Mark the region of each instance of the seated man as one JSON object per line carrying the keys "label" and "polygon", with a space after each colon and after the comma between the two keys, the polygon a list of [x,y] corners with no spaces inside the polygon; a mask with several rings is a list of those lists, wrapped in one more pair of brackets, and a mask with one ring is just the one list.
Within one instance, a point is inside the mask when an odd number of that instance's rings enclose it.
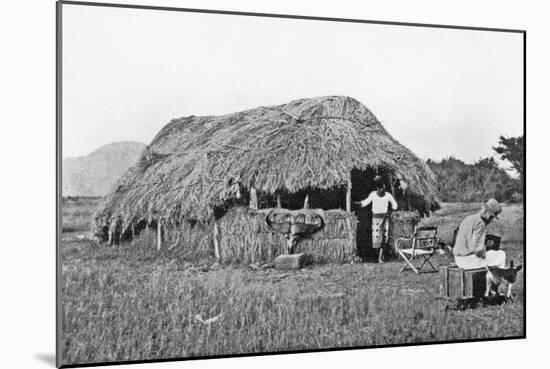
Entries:
{"label": "seated man", "polygon": [[491,199],[483,204],[483,208],[479,213],[468,216],[461,223],[457,234],[453,252],[457,266],[464,269],[474,269],[489,266],[504,268],[506,256],[503,250],[492,250],[486,251],[485,245],[486,227],[493,219],[498,219],[497,216],[501,211],[501,207],[495,199]]}

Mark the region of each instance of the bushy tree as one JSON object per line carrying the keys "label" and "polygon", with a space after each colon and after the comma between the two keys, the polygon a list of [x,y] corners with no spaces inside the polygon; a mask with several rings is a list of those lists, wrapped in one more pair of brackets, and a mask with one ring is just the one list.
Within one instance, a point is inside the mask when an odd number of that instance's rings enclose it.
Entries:
{"label": "bushy tree", "polygon": [[507,138],[501,135],[499,141],[499,146],[493,148],[497,154],[499,154],[502,159],[507,161],[511,163],[513,167],[520,176],[523,184],[524,168],[524,135],[517,137],[513,137]]}
{"label": "bushy tree", "polygon": [[505,170],[499,168],[497,164],[493,158],[488,158],[482,159],[473,164],[467,164],[460,160],[452,157],[437,162],[429,159],[427,163],[437,177],[438,185],[438,196],[442,201],[449,202],[480,202],[492,197],[500,201],[506,201],[515,200],[515,194],[520,193],[519,180],[510,177]]}

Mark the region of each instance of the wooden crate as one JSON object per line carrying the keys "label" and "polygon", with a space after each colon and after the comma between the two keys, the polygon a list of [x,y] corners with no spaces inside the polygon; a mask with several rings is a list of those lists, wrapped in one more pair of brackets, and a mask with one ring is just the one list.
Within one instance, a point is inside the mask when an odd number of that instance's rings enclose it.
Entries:
{"label": "wooden crate", "polygon": [[456,267],[450,267],[446,266],[440,268],[441,283],[440,286],[442,296],[452,298],[462,299],[483,297],[486,289],[486,270],[485,268],[466,270]]}

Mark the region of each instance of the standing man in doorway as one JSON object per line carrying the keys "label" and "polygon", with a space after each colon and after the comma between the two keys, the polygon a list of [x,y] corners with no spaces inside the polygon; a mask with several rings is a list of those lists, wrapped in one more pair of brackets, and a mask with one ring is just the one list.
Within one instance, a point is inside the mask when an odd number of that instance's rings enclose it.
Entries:
{"label": "standing man in doorway", "polygon": [[366,199],[355,203],[359,204],[363,207],[365,207],[372,203],[372,247],[379,250],[378,262],[383,264],[383,246],[387,243],[389,235],[390,216],[391,212],[397,210],[398,205],[391,193],[385,192],[385,186],[380,176],[375,176],[374,181],[377,191],[372,191]]}

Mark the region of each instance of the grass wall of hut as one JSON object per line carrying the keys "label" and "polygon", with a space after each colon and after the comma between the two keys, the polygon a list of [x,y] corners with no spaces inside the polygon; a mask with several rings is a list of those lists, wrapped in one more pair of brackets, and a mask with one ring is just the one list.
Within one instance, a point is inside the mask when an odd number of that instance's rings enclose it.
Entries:
{"label": "grass wall of hut", "polygon": [[[364,260],[370,260],[377,257],[372,249],[371,228],[372,216],[370,207],[352,206],[352,213],[344,211],[346,191],[345,185],[327,190],[313,189],[303,190],[296,193],[283,193],[275,195],[259,194],[259,204],[271,207],[260,209],[250,209],[246,204],[249,198],[249,192],[243,189],[241,198],[216,209],[219,234],[219,255],[224,262],[251,263],[272,261],[276,256],[286,252],[287,241],[285,237],[268,228],[265,219],[270,210],[277,205],[277,197],[284,209],[301,209],[304,205],[304,200],[307,196],[311,207],[323,213],[325,224],[323,229],[308,237],[298,239],[294,252],[303,252],[311,255],[315,263],[340,263],[352,260],[355,255]],[[215,257],[213,222],[184,221],[176,223],[162,225],[162,249],[168,249],[185,258],[208,258]],[[396,238],[410,236],[419,220],[418,211],[401,210],[393,213],[386,256],[394,257],[393,243]],[[357,201],[366,198],[370,192],[374,190],[373,177],[385,171],[379,170],[353,171],[351,175],[353,185],[352,190],[352,200]],[[135,233],[127,230],[121,240],[145,247],[157,244],[158,240],[156,223],[154,220],[148,227],[142,222],[134,227]],[[122,238],[115,231],[116,243]],[[390,176],[386,174],[383,178],[389,180]]]}
{"label": "grass wall of hut", "polygon": [[[271,209],[264,209],[256,211],[243,207],[234,207],[223,217],[219,220],[220,236],[220,248],[222,260],[249,263],[266,262],[285,252],[286,238],[282,235],[274,232],[267,227],[265,218]],[[322,211],[325,222],[325,227],[308,238],[300,239],[294,251],[298,253],[302,252],[312,255],[315,262],[320,263],[330,262],[339,263],[351,260],[356,254],[356,247],[355,240],[357,228],[357,219],[354,214],[339,210]]]}

